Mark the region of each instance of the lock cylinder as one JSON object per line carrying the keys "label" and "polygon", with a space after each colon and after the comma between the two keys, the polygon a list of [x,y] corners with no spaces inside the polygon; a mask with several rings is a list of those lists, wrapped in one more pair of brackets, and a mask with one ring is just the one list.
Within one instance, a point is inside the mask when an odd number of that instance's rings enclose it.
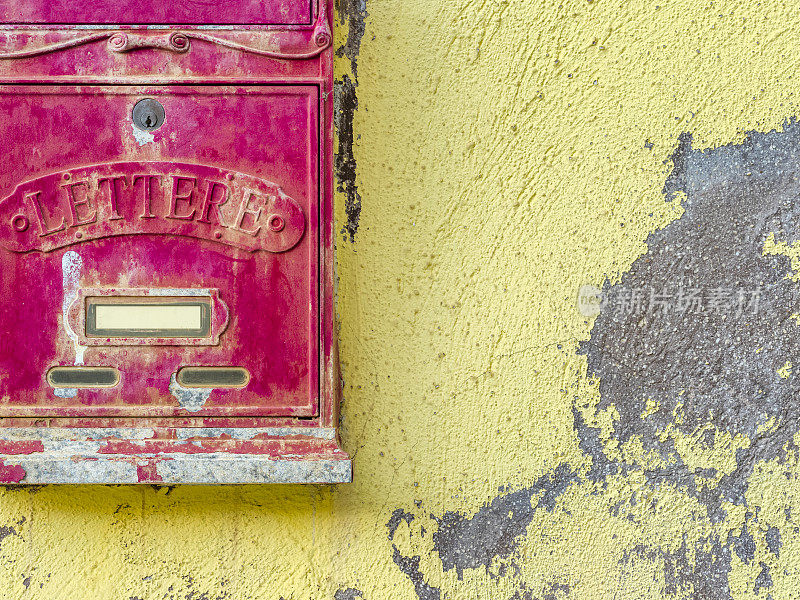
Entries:
{"label": "lock cylinder", "polygon": [[135,126],[139,129],[146,131],[154,131],[160,128],[164,124],[166,114],[163,105],[157,100],[150,98],[145,98],[138,101],[135,105],[132,112],[132,119]]}

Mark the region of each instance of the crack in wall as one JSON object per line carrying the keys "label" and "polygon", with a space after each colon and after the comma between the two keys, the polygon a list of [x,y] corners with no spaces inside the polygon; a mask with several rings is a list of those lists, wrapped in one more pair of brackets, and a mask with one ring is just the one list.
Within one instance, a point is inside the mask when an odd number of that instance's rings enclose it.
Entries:
{"label": "crack in wall", "polygon": [[365,32],[365,21],[368,14],[366,10],[366,0],[336,0],[335,5],[340,24],[347,26],[347,37],[345,43],[336,50],[337,57],[346,57],[350,62],[352,77],[345,75],[334,82],[334,124],[338,137],[338,144],[334,159],[334,169],[338,192],[344,194],[346,221],[341,230],[345,242],[348,238],[352,244],[359,226],[361,207],[361,197],[358,191],[357,181],[357,167],[354,151],[355,138],[353,125],[358,103],[356,91],[358,84],[357,65],[361,42]]}
{"label": "crack in wall", "polygon": [[357,167],[354,152],[354,136],[353,125],[355,112],[358,107],[358,101],[356,93],[356,84],[348,75],[344,75],[341,80],[337,80],[334,84],[334,119],[338,137],[338,147],[334,159],[334,167],[337,184],[337,191],[344,194],[346,221],[341,230],[345,242],[349,236],[350,243],[354,242],[355,236],[359,226],[361,207],[361,197],[358,191],[357,180]]}
{"label": "crack in wall", "polygon": [[346,57],[350,62],[352,73],[357,80],[357,65],[360,49],[361,41],[365,33],[365,21],[368,14],[366,7],[366,0],[336,0],[334,6],[339,18],[339,22],[343,25],[347,25],[347,38],[345,43],[337,49],[335,53],[337,57]]}

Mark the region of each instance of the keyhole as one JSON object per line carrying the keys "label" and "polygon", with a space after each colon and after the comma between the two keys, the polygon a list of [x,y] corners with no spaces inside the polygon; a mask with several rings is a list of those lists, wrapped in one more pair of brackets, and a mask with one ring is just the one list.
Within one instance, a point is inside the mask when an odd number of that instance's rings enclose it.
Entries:
{"label": "keyhole", "polygon": [[148,131],[152,131],[158,129],[164,124],[165,118],[165,110],[162,104],[153,98],[145,98],[137,102],[132,111],[132,119],[135,126],[140,129]]}

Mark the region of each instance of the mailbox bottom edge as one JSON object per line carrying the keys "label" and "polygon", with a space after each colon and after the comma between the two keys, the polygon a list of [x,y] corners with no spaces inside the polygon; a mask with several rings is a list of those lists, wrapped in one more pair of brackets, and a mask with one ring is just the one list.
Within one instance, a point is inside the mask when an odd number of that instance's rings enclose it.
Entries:
{"label": "mailbox bottom edge", "polygon": [[268,435],[267,439],[252,439],[253,432],[247,432],[248,439],[230,439],[244,433],[232,429],[218,430],[212,429],[194,430],[203,436],[180,440],[171,440],[113,435],[109,429],[60,431],[34,428],[0,430],[0,485],[81,484],[254,484],[274,483],[295,484],[322,484],[349,483],[352,479],[352,463],[350,457],[340,449],[334,430],[318,429],[314,430],[280,429],[260,430]]}

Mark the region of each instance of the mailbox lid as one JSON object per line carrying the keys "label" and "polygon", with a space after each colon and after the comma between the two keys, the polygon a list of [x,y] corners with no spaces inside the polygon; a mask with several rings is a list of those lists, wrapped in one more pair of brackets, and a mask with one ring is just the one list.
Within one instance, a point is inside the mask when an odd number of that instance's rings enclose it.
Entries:
{"label": "mailbox lid", "polygon": [[[0,86],[5,167],[0,173],[0,386],[0,416],[116,417],[121,416],[314,416],[319,408],[319,88],[315,85],[273,86]],[[207,300],[213,313],[209,330],[197,333],[198,341],[168,334],[152,339],[135,334],[108,339],[92,334],[86,320],[92,300],[113,301],[129,303],[169,298],[189,307]],[[249,373],[245,385],[194,388],[175,379],[183,367],[241,367]],[[53,386],[52,368],[79,366],[117,369],[119,381],[107,387]],[[157,100],[167,112],[163,126],[151,133],[135,129],[132,120],[133,108],[144,98]],[[268,230],[273,212],[284,219],[274,236]],[[265,197],[272,203],[255,217]],[[207,205],[226,201],[219,212]],[[260,226],[264,235],[249,235]]]}
{"label": "mailbox lid", "polygon": [[312,21],[313,0],[218,0],[214,2],[191,2],[184,0],[169,3],[162,0],[95,0],[91,2],[77,2],[73,0],[52,0],[41,2],[2,0],[0,4],[0,23],[9,24],[96,25],[102,24],[171,25],[309,25]]}

